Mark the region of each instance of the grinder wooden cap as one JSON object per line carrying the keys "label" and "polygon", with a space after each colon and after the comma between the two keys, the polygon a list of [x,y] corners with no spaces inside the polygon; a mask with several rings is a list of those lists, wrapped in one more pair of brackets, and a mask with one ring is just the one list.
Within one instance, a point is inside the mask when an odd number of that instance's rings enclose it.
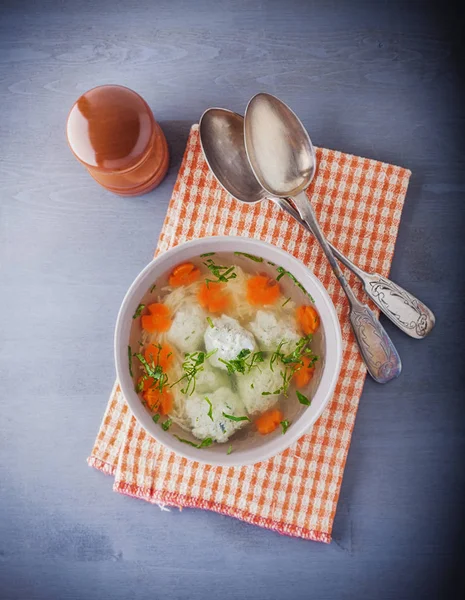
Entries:
{"label": "grinder wooden cap", "polygon": [[137,195],[150,191],[161,182],[168,168],[169,156],[166,140],[147,103],[135,92],[126,87],[115,85],[104,85],[92,89],[82,95],[71,108],[67,123],[67,138],[72,151],[78,160],[86,167],[97,182],[110,191],[123,195]]}

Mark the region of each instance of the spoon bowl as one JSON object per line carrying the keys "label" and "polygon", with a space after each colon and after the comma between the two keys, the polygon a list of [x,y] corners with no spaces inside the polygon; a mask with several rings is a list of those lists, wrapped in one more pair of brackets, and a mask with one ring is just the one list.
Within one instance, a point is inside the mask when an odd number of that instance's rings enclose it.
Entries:
{"label": "spoon bowl", "polygon": [[268,94],[260,93],[253,98],[247,107],[245,119],[245,146],[250,163],[257,179],[263,188],[271,194],[279,197],[294,196],[304,191],[310,184],[314,176],[316,168],[316,158],[314,148],[309,136],[303,125],[296,115],[280,100]]}
{"label": "spoon bowl", "polygon": [[267,197],[267,193],[256,179],[248,161],[247,155],[245,151],[243,117],[229,110],[218,108],[209,108],[203,114],[199,123],[200,141],[205,158],[211,170],[223,188],[235,198],[246,203],[254,203],[259,202]]}

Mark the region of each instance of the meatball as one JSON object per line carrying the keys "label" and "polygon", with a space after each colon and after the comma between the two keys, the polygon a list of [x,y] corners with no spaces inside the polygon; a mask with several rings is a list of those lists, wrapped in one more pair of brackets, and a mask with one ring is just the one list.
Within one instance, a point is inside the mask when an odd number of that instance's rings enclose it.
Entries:
{"label": "meatball", "polygon": [[206,325],[206,315],[202,308],[194,304],[187,304],[176,312],[171,327],[167,333],[167,339],[177,347],[181,352],[190,353],[199,350],[202,345],[203,337]]}
{"label": "meatball", "polygon": [[[280,366],[275,364],[272,371],[268,362],[258,367],[251,369],[249,373],[243,374],[238,374],[236,379],[239,393],[248,413],[252,414],[264,412],[278,402],[281,392],[279,390],[283,383]],[[271,392],[278,391],[277,395]],[[265,396],[262,392],[266,392]]]}
{"label": "meatball", "polygon": [[250,323],[249,327],[255,336],[259,344],[261,350],[266,351],[274,351],[280,343],[284,341],[283,352],[288,353],[292,352],[300,338],[298,333],[288,317],[278,320],[273,312],[259,310],[256,315],[254,320]]}
{"label": "meatball", "polygon": [[197,394],[187,398],[186,403],[186,413],[190,421],[193,436],[201,440],[207,438],[211,438],[215,441],[222,443],[226,442],[236,431],[249,422],[247,420],[237,421],[232,420],[224,416],[224,414],[240,417],[247,416],[245,408],[239,396],[226,387],[222,387],[207,395],[203,395]]}
{"label": "meatball", "polygon": [[210,358],[211,364],[216,367],[226,370],[227,366],[220,360],[229,361],[236,358],[242,350],[247,349],[253,352],[256,348],[256,343],[253,334],[241,326],[237,320],[223,314],[221,317],[212,319],[213,327],[208,326],[204,334],[205,346],[208,353],[213,350],[217,350]]}
{"label": "meatball", "polygon": [[222,387],[230,387],[229,384],[230,383],[228,375],[224,371],[212,366],[208,360],[203,363],[203,369],[197,373],[195,380],[195,393],[202,394],[212,392]]}

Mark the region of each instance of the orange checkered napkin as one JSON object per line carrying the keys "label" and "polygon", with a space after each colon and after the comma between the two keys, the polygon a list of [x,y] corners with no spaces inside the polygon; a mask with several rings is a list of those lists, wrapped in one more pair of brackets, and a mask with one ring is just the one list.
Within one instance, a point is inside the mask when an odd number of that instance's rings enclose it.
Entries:
{"label": "orange checkered napkin", "polygon": [[[325,285],[336,307],[341,323],[344,344],[342,370],[332,399],[311,430],[284,452],[266,461],[252,466],[223,468],[203,465],[178,456],[146,434],[133,417],[117,384],[113,390],[88,465],[114,476],[114,490],[158,504],[207,509],[232,516],[286,534],[324,542],[329,542],[353,426],[366,372],[347,318],[348,303],[322,252],[311,235],[271,202],[248,206],[231,199],[222,189],[209,171],[200,148],[198,126],[193,125],[158,244],[157,254],[193,238],[215,235],[235,235],[262,239],[284,249],[308,265]],[[388,276],[410,172],[402,168],[321,148],[316,150],[318,170],[308,193],[323,229],[329,240],[362,268]],[[349,282],[361,293],[361,287],[350,273]]]}

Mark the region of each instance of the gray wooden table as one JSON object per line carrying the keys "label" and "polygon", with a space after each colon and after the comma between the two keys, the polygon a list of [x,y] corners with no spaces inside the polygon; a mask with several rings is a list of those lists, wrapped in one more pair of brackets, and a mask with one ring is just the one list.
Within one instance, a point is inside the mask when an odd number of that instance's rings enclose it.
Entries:
{"label": "gray wooden table", "polygon": [[[465,189],[463,127],[465,113],[461,94],[458,20],[444,3],[436,10],[426,2],[373,2],[334,0],[330,2],[200,0],[196,1],[102,0],[59,1],[1,2],[0,13],[0,446],[0,598],[28,600],[127,598],[182,599],[417,599],[460,596],[459,564],[463,557],[465,468],[463,338],[464,331],[463,238]],[[403,376],[384,388],[367,380],[359,409],[336,518],[333,543],[329,546],[282,536],[226,517],[196,510],[161,512],[157,507],[111,493],[111,479],[85,466],[113,381],[112,337],[116,314],[126,288],[151,256],[163,219],[190,126],[207,106],[216,105],[243,112],[247,100],[260,89],[279,95],[299,113],[316,144],[403,165],[413,171],[392,268],[392,277],[435,309],[438,326],[429,338],[418,343],[385,323],[404,360]],[[138,199],[122,199],[100,189],[69,153],[63,129],[70,105],[84,91],[101,83],[121,83],[144,95],[164,129],[173,155],[169,175],[159,189]]]}

